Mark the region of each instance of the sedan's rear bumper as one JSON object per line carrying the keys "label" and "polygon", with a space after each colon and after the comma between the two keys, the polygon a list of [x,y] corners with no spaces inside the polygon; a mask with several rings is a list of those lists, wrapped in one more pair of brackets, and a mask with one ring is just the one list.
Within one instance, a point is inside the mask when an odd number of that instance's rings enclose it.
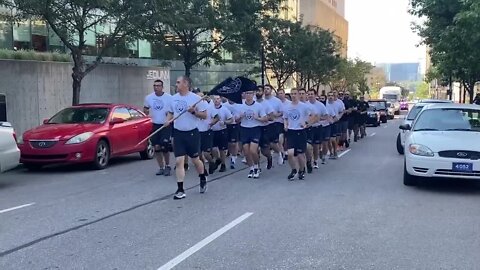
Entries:
{"label": "sedan's rear bumper", "polygon": [[[406,168],[407,172],[411,175],[422,177],[433,177],[456,178],[471,179],[480,180],[480,160],[470,160],[464,159],[446,158],[438,157],[437,153],[434,157],[428,157],[416,156],[406,152],[405,159],[406,157]],[[453,163],[473,163],[473,172],[456,172],[452,170],[453,166]]]}

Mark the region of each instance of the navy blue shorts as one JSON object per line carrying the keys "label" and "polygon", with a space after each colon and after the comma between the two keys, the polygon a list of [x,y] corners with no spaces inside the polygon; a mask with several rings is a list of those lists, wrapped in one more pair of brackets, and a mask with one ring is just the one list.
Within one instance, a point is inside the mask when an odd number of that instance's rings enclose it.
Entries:
{"label": "navy blue shorts", "polygon": [[254,143],[259,144],[260,142],[261,137],[262,133],[262,128],[264,127],[259,126],[257,127],[250,127],[252,128],[242,127],[240,129],[240,140],[242,144],[247,144]]}
{"label": "navy blue shorts", "polygon": [[211,151],[213,147],[213,135],[211,130],[204,132],[200,132],[201,147],[201,151],[204,152],[211,152]]}
{"label": "navy blue shorts", "polygon": [[324,139],[324,141],[329,141],[332,136],[331,133],[332,135],[332,125],[328,125],[328,126],[323,127]]}
{"label": "navy blue shorts", "polygon": [[306,153],[307,145],[307,132],[304,130],[290,130],[290,128],[287,132],[287,150],[294,149],[294,155],[297,156],[298,154],[302,154]]}
{"label": "navy blue shorts", "polygon": [[330,138],[334,138],[338,136],[339,132],[338,134],[338,122],[335,122],[330,125],[331,128],[330,133]]}
{"label": "navy blue shorts", "polygon": [[220,150],[227,150],[228,148],[228,137],[227,130],[225,129],[217,131],[213,131],[213,146],[219,149]]}
{"label": "navy blue shorts", "polygon": [[[172,150],[171,141],[172,131],[172,127],[171,125],[167,127],[166,127],[151,137],[151,141],[154,146],[158,146],[161,152],[169,152]],[[164,125],[161,124],[153,124],[152,133],[159,129]]]}
{"label": "navy blue shorts", "polygon": [[313,144],[314,138],[314,127],[310,127],[306,129],[306,142],[311,145]]}
{"label": "navy blue shorts", "polygon": [[346,133],[347,133],[348,129],[348,124],[349,124],[348,120],[344,121],[340,121],[339,124],[340,122],[340,127],[338,133],[339,131],[339,135]]}
{"label": "navy blue shorts", "polygon": [[323,126],[315,126],[317,127],[313,127],[313,144],[320,144],[324,141],[325,137],[324,130]]}
{"label": "navy blue shorts", "polygon": [[182,131],[175,129],[173,131],[173,148],[175,157],[179,157],[187,155],[191,158],[197,158],[200,154],[200,150],[201,143],[200,132],[195,128],[194,130],[186,131]]}
{"label": "navy blue shorts", "polygon": [[240,125],[238,124],[229,124],[231,125],[227,125],[228,143],[235,143],[239,141],[240,133]]}

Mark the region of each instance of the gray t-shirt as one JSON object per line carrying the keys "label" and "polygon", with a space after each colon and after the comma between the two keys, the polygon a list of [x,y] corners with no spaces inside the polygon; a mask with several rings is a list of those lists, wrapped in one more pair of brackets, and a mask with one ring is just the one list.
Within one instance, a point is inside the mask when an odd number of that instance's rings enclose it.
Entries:
{"label": "gray t-shirt", "polygon": [[[178,116],[182,113],[186,111],[183,115],[181,115],[178,119],[174,121],[174,128],[181,131],[190,131],[198,127],[198,125],[201,120],[196,116],[189,112],[187,110],[197,102],[201,100],[201,97],[191,92],[188,92],[187,95],[183,96],[178,93],[173,95],[171,104],[170,109],[170,113],[172,113],[174,117]],[[201,102],[196,105],[196,110],[200,112],[204,112],[207,108],[205,103]]]}
{"label": "gray t-shirt", "polygon": [[253,118],[256,116],[259,117],[265,117],[266,113],[264,107],[260,103],[256,102],[252,103],[254,104],[249,105],[245,103],[243,103],[241,108],[240,109],[242,117],[241,122],[241,127],[249,128],[263,126],[263,123]]}
{"label": "gray t-shirt", "polygon": [[283,118],[287,120],[288,122],[288,129],[293,130],[300,130],[305,129],[301,126],[304,126],[307,121],[308,121],[310,116],[314,113],[312,107],[305,103],[301,102],[297,104],[291,103],[285,106],[285,110],[283,116]]}
{"label": "gray t-shirt", "polygon": [[[274,112],[274,110],[271,106],[270,103],[263,99],[262,100],[261,102],[257,101],[257,103],[260,103],[263,107],[266,115],[269,115]],[[262,122],[261,126],[265,126],[269,125],[270,121],[268,122]]]}
{"label": "gray t-shirt", "polygon": [[[266,97],[263,102],[267,102],[273,110],[274,114],[283,113],[283,104],[279,98],[272,96],[267,99]],[[283,117],[281,116],[274,118],[274,121],[269,121],[270,124],[276,122],[284,123],[283,122]]]}
{"label": "gray t-shirt", "polygon": [[[234,118],[234,119],[239,118],[241,113],[240,108],[241,110],[242,104],[238,104],[236,103],[230,104],[229,102],[226,102],[222,103],[222,105],[229,109]],[[238,124],[235,119],[234,121],[232,124]]]}
{"label": "gray t-shirt", "polygon": [[228,108],[224,106],[219,106],[221,107],[217,108],[214,106],[213,107],[214,114],[219,116],[219,120],[216,124],[212,126],[212,130],[215,131],[223,130],[226,129],[226,125],[224,122],[232,118],[233,116],[229,109]]}
{"label": "gray t-shirt", "polygon": [[343,101],[339,99],[335,100],[334,102],[337,112],[337,117],[340,118],[340,114],[345,111],[345,105]]}
{"label": "gray t-shirt", "polygon": [[338,112],[337,107],[334,102],[332,103],[327,102],[326,105],[327,113],[332,117],[334,117],[338,115]]}
{"label": "gray t-shirt", "polygon": [[[319,117],[321,117],[327,115],[327,111],[325,106],[322,102],[316,101],[313,103],[310,102],[310,104],[314,107],[315,111],[315,114]],[[316,127],[321,126],[325,126],[324,123],[325,125],[324,121],[317,121],[317,122],[312,125],[312,126]],[[327,124],[328,126],[328,123]]]}
{"label": "gray t-shirt", "polygon": [[168,93],[164,93],[160,96],[157,96],[154,92],[145,97],[144,103],[144,107],[149,109],[150,113],[153,123],[161,125],[165,124],[170,105],[172,100],[172,96]]}

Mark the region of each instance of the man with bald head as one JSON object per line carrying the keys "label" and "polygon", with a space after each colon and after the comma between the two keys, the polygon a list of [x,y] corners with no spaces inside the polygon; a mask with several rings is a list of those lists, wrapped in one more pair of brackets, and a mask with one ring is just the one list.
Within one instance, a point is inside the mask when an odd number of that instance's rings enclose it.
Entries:
{"label": "man with bald head", "polygon": [[[176,161],[176,166],[177,190],[174,196],[175,201],[186,197],[183,185],[185,174],[185,170],[184,166],[185,155],[189,156],[195,166],[200,178],[200,193],[206,192],[207,186],[207,180],[203,163],[200,159],[200,134],[197,128],[201,120],[207,118],[207,109],[203,102],[199,102],[202,98],[190,91],[191,87],[191,79],[185,76],[181,76],[176,81],[177,94],[172,97],[172,101],[169,108],[168,119],[166,125],[173,124],[173,148]],[[176,117],[179,117],[175,120],[172,120]]]}

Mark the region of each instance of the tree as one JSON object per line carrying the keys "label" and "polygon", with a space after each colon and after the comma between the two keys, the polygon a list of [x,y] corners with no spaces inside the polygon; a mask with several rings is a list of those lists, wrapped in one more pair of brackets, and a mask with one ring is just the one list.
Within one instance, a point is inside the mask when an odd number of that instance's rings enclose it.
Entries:
{"label": "tree", "polygon": [[480,19],[480,2],[473,0],[412,0],[411,5],[412,7],[410,12],[414,15],[426,18],[426,22],[422,25],[416,25],[415,29],[422,38],[423,42],[431,48],[430,53],[433,64],[436,70],[436,77],[446,81],[446,78],[450,78],[460,81],[468,91],[471,103],[473,100],[475,83],[480,80],[480,52],[477,45],[480,44],[480,24],[478,23]]}
{"label": "tree", "polygon": [[425,82],[419,82],[416,86],[415,96],[420,99],[425,99],[430,98],[429,85]]}
{"label": "tree", "polygon": [[192,0],[177,0],[173,1],[157,0],[152,0],[154,15],[143,32],[147,40],[154,42],[160,42],[176,51],[183,60],[186,76],[190,76],[192,67],[202,63],[208,65],[212,61],[219,63],[224,62],[223,52],[232,51],[239,48],[239,40],[243,37],[245,32],[253,31],[259,16],[268,11],[274,11],[279,8],[280,0],[240,0],[218,1]]}
{"label": "tree", "polygon": [[331,78],[329,83],[331,89],[335,89],[341,91],[349,91],[353,93],[360,85],[365,79],[365,76],[372,70],[373,66],[369,63],[361,60],[357,58],[353,60],[341,59],[335,73]]}
{"label": "tree", "polygon": [[[45,0],[41,1],[35,0],[4,0],[1,4],[15,11],[12,20],[22,20],[28,18],[36,18],[46,21],[50,27],[61,40],[70,52],[73,61],[72,76],[73,81],[72,86],[73,93],[72,104],[75,105],[80,102],[80,96],[81,86],[83,78],[100,64],[105,53],[114,46],[127,41],[127,37],[131,37],[133,33],[137,33],[137,27],[141,25],[145,21],[144,12],[144,2],[137,0],[122,1],[102,0]],[[97,40],[101,40],[103,46],[96,51],[96,59],[92,62],[87,62],[84,57],[85,50],[87,49],[87,36],[95,33],[92,29],[98,29],[106,25],[112,29],[105,31],[95,37]]]}

